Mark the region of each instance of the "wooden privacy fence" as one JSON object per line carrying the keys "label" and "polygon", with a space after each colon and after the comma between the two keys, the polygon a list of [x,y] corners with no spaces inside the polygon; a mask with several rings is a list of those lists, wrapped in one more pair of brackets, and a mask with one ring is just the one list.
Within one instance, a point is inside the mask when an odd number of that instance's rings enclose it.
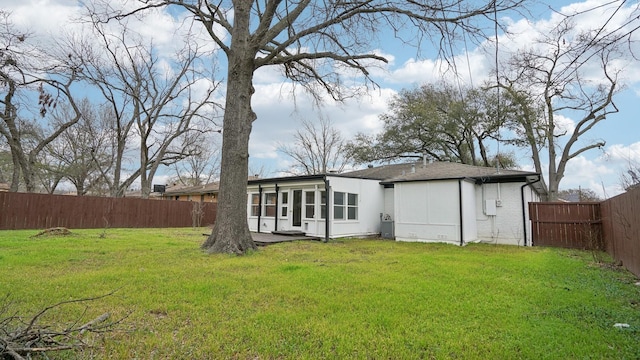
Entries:
{"label": "wooden privacy fence", "polygon": [[531,222],[533,246],[547,246],[582,249],[597,249],[604,250],[600,203],[596,202],[566,203],[550,202],[540,202],[536,203],[529,203],[529,215]]}
{"label": "wooden privacy fence", "polygon": [[631,272],[640,277],[640,186],[617,196],[598,203],[529,203],[529,215],[532,227],[533,246],[548,246],[585,249],[593,249],[604,250]]}
{"label": "wooden privacy fence", "polygon": [[0,230],[13,229],[42,229],[54,227],[81,228],[102,228],[109,227],[132,228],[177,227],[203,226],[212,225],[215,221],[217,208],[215,203],[207,203],[125,198],[117,198],[20,193],[0,192]]}
{"label": "wooden privacy fence", "polygon": [[640,278],[640,188],[636,188],[602,202],[601,206],[602,212],[603,230],[606,248],[606,251],[616,260],[622,262],[623,266]]}

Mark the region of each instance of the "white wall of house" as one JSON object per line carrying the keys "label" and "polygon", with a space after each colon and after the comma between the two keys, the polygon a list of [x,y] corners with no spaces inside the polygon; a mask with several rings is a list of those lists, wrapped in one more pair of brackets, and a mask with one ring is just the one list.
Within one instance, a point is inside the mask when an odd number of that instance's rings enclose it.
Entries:
{"label": "white wall of house", "polygon": [[[307,231],[316,234],[318,228],[324,229],[324,220],[320,218],[320,192],[324,190],[324,182],[320,180],[314,180],[310,181],[288,182],[278,183],[277,204],[267,205],[267,195],[276,193],[276,183],[266,183],[259,185],[250,185],[247,189],[247,218],[250,231],[267,233],[277,230],[296,230]],[[300,226],[295,226],[293,219],[294,205],[293,206],[294,191],[299,191],[302,197],[300,221]],[[252,211],[252,199],[253,195],[260,194],[260,186],[262,189],[261,215],[257,217]],[[313,213],[312,217],[307,216],[307,205],[313,208]],[[307,192],[312,194],[313,203],[307,204]],[[272,216],[267,209],[268,206],[275,208],[275,216]],[[282,204],[286,195],[287,203]]]}
{"label": "white wall of house", "polygon": [[463,232],[463,239],[464,243],[479,242],[476,218],[476,194],[475,183],[468,181],[461,181],[462,191],[462,204],[463,226],[462,224]]}
{"label": "white wall of house", "polygon": [[395,220],[394,199],[394,190],[393,186],[388,188],[384,188],[384,201],[383,216],[388,216],[391,220]]}
{"label": "white wall of house", "polygon": [[[330,237],[334,238],[339,237],[360,236],[377,235],[380,231],[380,217],[384,207],[384,188],[377,180],[337,177],[328,177],[332,193],[330,211],[330,217],[332,220],[330,224]],[[336,205],[334,201],[335,192],[341,192],[347,194],[357,194],[358,201],[357,208],[357,219],[336,219]]]}
{"label": "white wall of house", "polygon": [[[270,232],[276,230],[300,230],[311,236],[325,236],[326,222],[321,217],[322,207],[328,206],[329,216],[331,220],[329,233],[331,238],[352,236],[365,236],[379,233],[380,221],[380,213],[383,207],[383,188],[377,180],[370,180],[329,176],[330,191],[329,203],[324,205],[321,201],[321,193],[325,191],[325,185],[323,181],[311,180],[296,182],[278,182],[277,224],[275,216],[267,216],[266,199],[269,193],[275,193],[275,183],[265,183],[260,185],[262,189],[262,211],[260,217],[256,216],[252,210],[252,196],[260,193],[259,185],[253,185],[247,187],[247,218],[250,231]],[[296,226],[294,222],[294,195],[295,191],[301,191],[302,196],[300,226]],[[344,201],[343,205],[335,204],[334,197],[336,192],[342,193]],[[343,219],[335,219],[337,212],[342,215]],[[356,203],[349,203],[349,198],[356,199]],[[283,205],[285,192],[288,202]]]}
{"label": "white wall of house", "polygon": [[[270,232],[276,230],[300,230],[311,236],[325,237],[326,222],[321,216],[322,208],[327,207],[330,224],[330,238],[379,234],[381,217],[388,214],[394,222],[396,241],[442,242],[460,245],[461,229],[460,215],[462,210],[462,235],[465,243],[477,241],[500,244],[523,245],[526,225],[527,245],[531,245],[531,231],[528,219],[528,201],[539,201],[539,196],[527,185],[522,192],[522,183],[490,183],[477,185],[469,181],[447,180],[408,182],[395,183],[394,188],[385,188],[376,180],[329,176],[330,192],[326,204],[321,201],[326,184],[320,179],[278,182],[277,204],[269,205],[266,198],[275,192],[276,183],[266,183],[259,185],[262,189],[262,211],[260,217],[253,215],[252,195],[260,193],[258,185],[247,186],[247,218],[250,231]],[[296,190],[302,195],[300,224],[296,227],[293,221],[293,201]],[[341,193],[345,204],[336,204],[336,193]],[[349,194],[358,198],[355,204],[348,203]],[[525,213],[523,219],[522,193],[525,201]],[[462,209],[459,205],[462,194]],[[283,203],[286,193],[287,203]]]}
{"label": "white wall of house", "polygon": [[460,244],[460,208],[459,204],[460,198],[459,185],[457,180],[444,180],[442,181],[406,182],[396,183],[394,190],[395,206],[395,236],[398,241],[442,242]]}
{"label": "white wall of house", "polygon": [[524,220],[525,218],[526,235],[527,239],[526,240],[526,246],[532,246],[532,237],[531,222],[529,219],[529,208],[528,204],[531,202],[540,202],[541,198],[539,194],[533,190],[532,186],[526,186],[523,191],[525,202],[525,215]]}
{"label": "white wall of house", "polygon": [[531,245],[530,236],[530,225],[528,219],[528,202],[537,200],[537,194],[527,185],[524,190],[525,198],[525,220],[523,224],[522,195],[521,190],[523,183],[489,183],[491,184],[476,185],[476,209],[478,233],[478,237],[480,241],[488,243],[516,245],[524,245],[524,231],[523,226],[527,226],[527,245]]}

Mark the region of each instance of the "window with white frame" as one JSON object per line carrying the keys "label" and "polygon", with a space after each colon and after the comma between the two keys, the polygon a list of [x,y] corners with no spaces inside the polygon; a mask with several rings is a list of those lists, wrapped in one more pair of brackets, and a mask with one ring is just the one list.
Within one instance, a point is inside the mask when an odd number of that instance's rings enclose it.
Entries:
{"label": "window with white frame", "polygon": [[283,217],[287,217],[288,213],[288,197],[289,193],[287,192],[285,192],[280,195],[282,195],[281,214],[280,216]]}
{"label": "window with white frame", "polygon": [[358,210],[358,195],[349,193],[347,197],[347,219],[350,220],[357,220]]}
{"label": "window with white frame", "polygon": [[315,191],[305,191],[305,216],[303,217],[311,219],[315,217]]}
{"label": "window with white frame", "polygon": [[348,220],[357,220],[358,208],[358,194],[347,193],[341,192],[334,192],[334,219],[341,220],[347,219]]}
{"label": "window with white frame", "polygon": [[265,193],[264,198],[265,198],[264,207],[264,216],[269,217],[275,217],[276,215],[276,193]]}
{"label": "window with white frame", "polygon": [[251,213],[250,211],[251,216],[259,216],[259,210],[260,204],[259,206],[260,195],[257,193],[253,194],[251,194]]}
{"label": "window with white frame", "polygon": [[327,215],[326,198],[326,191],[321,191],[320,194],[320,218],[322,219],[326,219]]}

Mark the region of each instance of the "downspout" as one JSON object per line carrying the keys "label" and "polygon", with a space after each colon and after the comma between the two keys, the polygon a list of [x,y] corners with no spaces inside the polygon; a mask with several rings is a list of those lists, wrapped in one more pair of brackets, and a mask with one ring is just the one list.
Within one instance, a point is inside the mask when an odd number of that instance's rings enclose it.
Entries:
{"label": "downspout", "polygon": [[524,241],[523,246],[527,246],[527,236],[526,223],[527,225],[526,214],[525,204],[524,193],[524,188],[533,184],[540,181],[541,180],[541,176],[539,175],[537,180],[530,182],[527,179],[526,183],[521,186],[521,203],[522,211],[523,229]]}
{"label": "downspout", "polygon": [[330,194],[330,186],[329,181],[325,174],[324,178],[325,192],[325,236],[323,242],[327,243],[329,241],[330,229],[330,202],[331,197]]}
{"label": "downspout", "polygon": [[460,246],[464,246],[464,239],[463,218],[463,212],[462,191],[462,179],[459,179],[458,183],[459,185],[459,207],[460,227]]}
{"label": "downspout", "polygon": [[258,217],[257,232],[260,233],[261,222],[262,204],[262,192],[263,190],[260,184],[259,187],[259,200]]}
{"label": "downspout", "polygon": [[279,210],[280,210],[278,206],[279,202],[279,187],[277,183],[275,185],[275,202],[274,227],[274,231],[278,231],[278,226]]}

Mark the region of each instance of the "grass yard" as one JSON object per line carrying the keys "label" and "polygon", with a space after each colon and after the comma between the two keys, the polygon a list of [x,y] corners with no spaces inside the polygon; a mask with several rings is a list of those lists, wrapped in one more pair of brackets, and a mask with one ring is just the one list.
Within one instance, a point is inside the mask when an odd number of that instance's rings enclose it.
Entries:
{"label": "grass yard", "polygon": [[[96,346],[76,356],[80,358],[113,359],[421,359],[542,359],[640,359],[640,287],[633,284],[638,280],[626,271],[595,265],[589,252],[541,248],[524,248],[489,245],[457,246],[353,239],[328,242],[299,242],[273,245],[245,256],[207,255],[198,249],[204,239],[201,229],[109,229],[104,239],[99,236],[104,230],[72,230],[74,235],[31,238],[38,231],[0,231],[0,298],[8,293],[20,313],[26,316],[59,301],[100,295],[119,289],[114,295],[83,305],[65,306],[44,320],[57,323],[70,323],[82,315],[87,321],[109,310],[113,319],[129,315],[114,331],[94,340]],[[629,328],[614,328],[615,323],[629,323]]]}

